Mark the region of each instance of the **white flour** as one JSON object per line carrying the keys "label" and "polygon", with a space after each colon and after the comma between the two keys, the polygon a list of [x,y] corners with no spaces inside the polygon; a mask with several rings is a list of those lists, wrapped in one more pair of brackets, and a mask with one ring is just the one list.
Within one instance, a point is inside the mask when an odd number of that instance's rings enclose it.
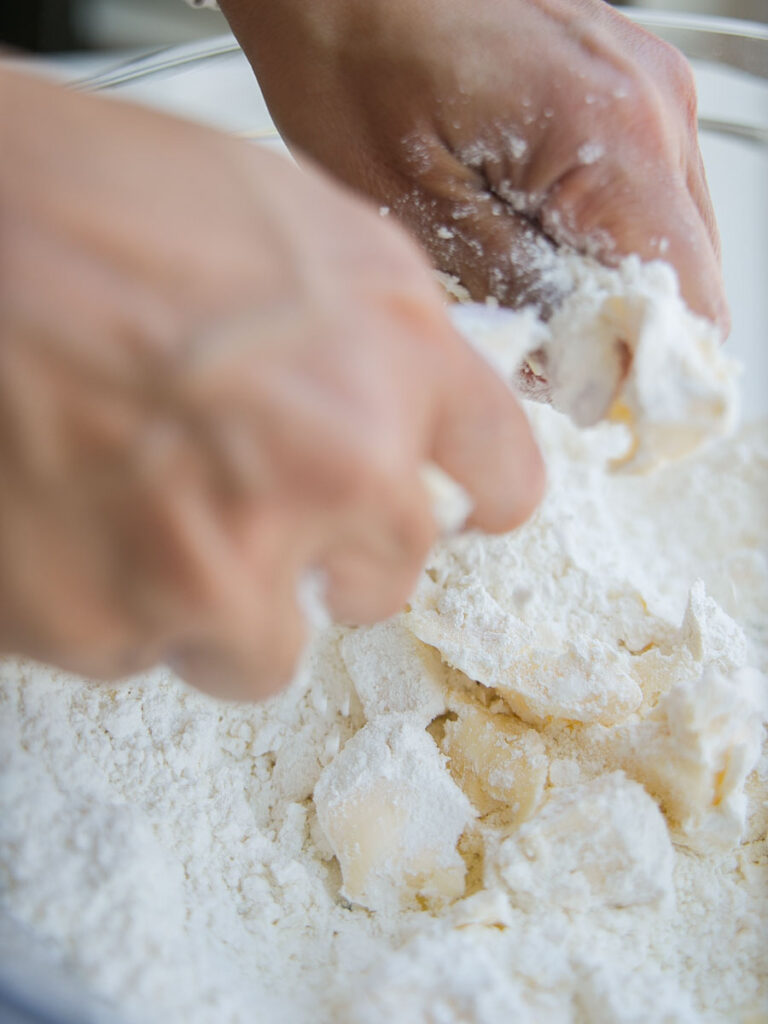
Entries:
{"label": "white flour", "polygon": [[0,940],[22,927],[44,940],[50,956],[140,1024],[280,1024],[507,1024],[765,1021],[768,1001],[768,759],[763,742],[768,661],[768,430],[756,424],[680,463],[640,477],[607,471],[627,442],[620,425],[581,430],[547,407],[528,410],[548,460],[550,492],[532,522],[507,537],[457,536],[436,546],[409,608],[393,621],[370,629],[329,628],[317,638],[301,677],[289,691],[263,706],[221,705],[182,686],[162,669],[122,687],[93,686],[46,668],[10,660],[0,663]]}

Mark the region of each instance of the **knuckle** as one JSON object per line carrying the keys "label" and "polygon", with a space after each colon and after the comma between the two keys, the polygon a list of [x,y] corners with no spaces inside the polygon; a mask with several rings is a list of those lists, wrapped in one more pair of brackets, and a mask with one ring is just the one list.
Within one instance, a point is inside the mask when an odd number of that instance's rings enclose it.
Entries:
{"label": "knuckle", "polygon": [[358,425],[357,436],[348,438],[343,450],[338,452],[333,469],[335,488],[338,504],[349,507],[364,507],[390,501],[392,494],[401,490],[403,474],[402,457],[395,444],[390,443],[374,425],[362,430]]}
{"label": "knuckle", "polygon": [[662,43],[662,73],[654,75],[639,70],[625,78],[623,85],[618,91],[622,99],[612,107],[614,130],[625,144],[634,142],[634,149],[645,156],[668,162],[675,162],[681,148],[681,138],[685,145],[691,133],[695,134],[697,122],[697,93],[692,69],[682,54],[669,44]]}
{"label": "knuckle", "polygon": [[640,128],[643,132],[660,130],[664,118],[664,109],[659,92],[654,82],[648,76],[638,73],[627,78],[621,91],[624,102],[615,106],[614,111],[621,123],[633,127]]}
{"label": "knuckle", "polygon": [[358,444],[346,446],[346,450],[336,452],[323,481],[329,500],[334,507],[340,509],[354,508],[365,502],[370,490],[371,468],[365,457],[364,449]]}
{"label": "knuckle", "polygon": [[667,73],[674,85],[677,92],[687,96],[695,96],[696,90],[695,76],[691,65],[682,52],[674,46],[662,41],[662,53]]}
{"label": "knuckle", "polygon": [[634,47],[636,67],[653,77],[654,81],[669,81],[678,89],[695,91],[695,79],[691,65],[680,49],[666,40],[643,29],[637,29]]}
{"label": "knuckle", "polygon": [[641,87],[632,105],[630,118],[626,121],[622,134],[627,141],[634,141],[634,148],[646,159],[665,162],[670,150],[670,129],[668,112],[662,97],[654,87]]}
{"label": "knuckle", "polygon": [[669,84],[666,94],[668,98],[670,105],[678,110],[682,116],[684,125],[690,130],[696,131],[697,121],[697,88],[693,70],[689,62],[679,50],[669,44],[664,43],[665,50],[666,80]]}

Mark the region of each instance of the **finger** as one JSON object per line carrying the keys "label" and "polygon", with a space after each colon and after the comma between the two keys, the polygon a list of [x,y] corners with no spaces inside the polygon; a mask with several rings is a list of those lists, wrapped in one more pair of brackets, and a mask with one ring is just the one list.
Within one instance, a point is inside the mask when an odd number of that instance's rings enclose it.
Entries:
{"label": "finger", "polygon": [[349,550],[329,558],[326,564],[329,582],[327,599],[328,607],[335,622],[350,624],[368,624],[384,620],[395,614],[404,607],[412,593],[427,554],[427,547],[421,558],[395,564],[384,562],[372,557],[365,551]]}
{"label": "finger", "polygon": [[604,262],[614,263],[624,256],[635,253],[645,260],[663,259],[673,265],[677,272],[682,295],[692,310],[727,329],[728,313],[718,259],[706,226],[685,184],[677,174],[660,169],[628,180],[623,168],[609,165],[595,172],[594,166],[575,169],[561,180],[543,206],[541,216],[544,229],[557,240],[582,247],[586,245]]}
{"label": "finger", "polygon": [[281,622],[272,622],[274,628],[267,637],[263,629],[255,629],[249,637],[230,630],[211,638],[200,638],[180,644],[168,654],[167,663],[183,679],[196,688],[220,698],[243,701],[264,699],[276,693],[289,684],[295,673],[305,640],[304,625],[297,609],[284,606]]}
{"label": "finger", "polygon": [[[698,101],[695,75],[689,61],[673,46],[655,37],[649,37],[644,30],[633,25],[631,32],[633,53],[637,45],[648,46],[660,75],[655,84],[655,88],[661,95],[662,109],[666,109],[668,118],[671,114],[677,127],[673,135],[678,146],[682,145],[686,169],[686,185],[704,224],[718,259],[720,258],[720,238],[713,207],[706,180],[706,175],[698,141]],[[653,119],[650,120],[651,131],[645,135],[653,139]],[[641,64],[648,66],[641,50],[640,55]]]}
{"label": "finger", "polygon": [[[156,500],[165,543],[154,554],[155,567],[146,566],[140,584],[131,595],[132,604],[148,624],[165,637],[162,658],[193,686],[221,697],[244,700],[262,699],[290,682],[305,642],[306,628],[297,600],[299,568],[304,554],[295,540],[295,517],[274,513],[258,504],[231,506],[214,501],[197,482],[182,478],[180,487],[165,491]],[[153,591],[148,593],[147,582],[154,581]]]}
{"label": "finger", "polygon": [[46,500],[31,501],[32,494],[7,472],[2,474],[5,487],[0,515],[0,560],[4,567],[0,600],[13,595],[3,606],[3,626],[0,649],[24,655],[97,680],[118,680],[149,667],[158,660],[159,651],[154,641],[117,598],[112,584],[116,560],[97,516],[89,516],[80,502],[49,489]]}
{"label": "finger", "polygon": [[545,486],[545,473],[542,459],[522,407],[509,389],[488,365],[459,336],[452,336],[445,358],[433,442],[433,460],[468,491],[474,503],[471,523],[490,532],[502,532],[515,528],[528,518],[541,500]]}
{"label": "finger", "polygon": [[238,700],[264,699],[287,685],[293,677],[307,639],[307,625],[299,605],[297,576],[287,572],[278,576],[266,572],[262,578],[247,572],[238,573],[231,563],[227,568],[240,579],[230,580],[219,599],[214,598],[207,622],[202,623],[196,615],[190,618],[192,629],[174,642],[165,659],[179,675],[193,686],[220,697]]}
{"label": "finger", "polygon": [[341,538],[323,554],[322,564],[328,579],[327,602],[335,621],[351,623],[372,623],[386,618],[401,610],[411,594],[428,552],[436,537],[436,528],[431,512],[431,503],[419,476],[415,474],[412,479],[404,482],[398,509],[388,502],[377,531],[384,537],[373,537],[370,525],[363,531],[353,531],[341,528]]}
{"label": "finger", "polygon": [[568,289],[567,277],[562,273],[562,261],[557,248],[529,218],[500,197],[489,191],[481,180],[467,181],[458,176],[450,189],[445,185],[437,195],[410,192],[392,202],[399,216],[419,239],[438,269],[456,276],[475,301],[482,301],[490,296],[509,308],[534,305],[545,315],[557,306]]}

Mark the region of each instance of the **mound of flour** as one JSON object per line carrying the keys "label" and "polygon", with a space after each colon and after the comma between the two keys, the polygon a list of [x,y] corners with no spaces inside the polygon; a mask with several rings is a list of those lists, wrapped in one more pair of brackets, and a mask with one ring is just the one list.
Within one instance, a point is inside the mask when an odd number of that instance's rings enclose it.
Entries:
{"label": "mound of flour", "polygon": [[317,635],[301,675],[290,689],[265,705],[223,705],[188,689],[162,669],[119,687],[99,687],[17,659],[0,662],[0,946],[33,938],[39,953],[132,1023],[487,1024],[726,1022],[763,1019],[768,997],[768,757],[764,741],[768,660],[768,428],[756,423],[681,462],[643,476],[609,471],[627,443],[623,426],[580,429],[550,407],[528,409],[549,466],[549,494],[529,524],[503,538],[464,534],[437,544],[407,610],[387,624],[357,630],[329,627]]}

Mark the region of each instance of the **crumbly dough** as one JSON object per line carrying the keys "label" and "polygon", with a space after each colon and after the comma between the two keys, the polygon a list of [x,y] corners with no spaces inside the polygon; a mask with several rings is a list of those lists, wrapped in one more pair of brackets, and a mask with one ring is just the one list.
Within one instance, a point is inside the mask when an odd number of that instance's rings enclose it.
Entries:
{"label": "crumbly dough", "polygon": [[690,453],[707,440],[727,434],[735,425],[737,368],[721,351],[718,328],[690,312],[681,298],[674,270],[665,262],[642,263],[637,256],[627,258],[614,270],[576,254],[561,252],[556,271],[568,295],[545,324],[529,308],[516,313],[494,307],[454,307],[455,326],[514,384],[524,363],[539,379],[554,408],[567,413],[576,424],[585,428],[605,419],[624,424],[628,432],[626,447],[614,457],[614,467],[641,473]]}
{"label": "crumbly dough", "polygon": [[727,852],[737,846],[744,832],[747,812],[746,780],[759,761],[764,722],[768,720],[768,689],[764,675],[745,669],[727,675],[709,664],[701,676],[675,685],[644,720],[618,730],[614,739],[615,756],[627,772],[644,785],[663,807],[676,840],[705,855],[718,850]]}

